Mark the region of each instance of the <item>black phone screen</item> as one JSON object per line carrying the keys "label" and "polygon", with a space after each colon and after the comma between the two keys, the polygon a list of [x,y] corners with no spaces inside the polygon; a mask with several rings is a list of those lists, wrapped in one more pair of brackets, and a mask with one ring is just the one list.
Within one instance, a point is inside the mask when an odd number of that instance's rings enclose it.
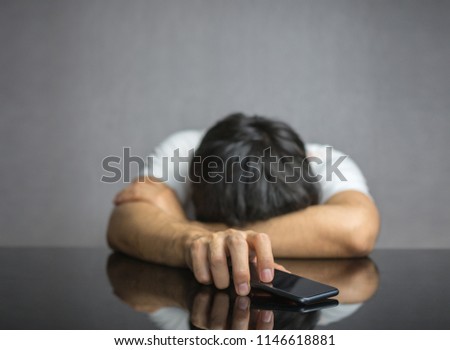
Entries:
{"label": "black phone screen", "polygon": [[284,297],[306,304],[317,302],[336,295],[339,293],[338,289],[334,287],[315,281],[293,274],[278,270],[275,269],[275,275],[272,283],[266,283],[260,282],[255,268],[253,268],[251,272],[252,277],[251,282],[252,287],[264,290],[273,294]]}

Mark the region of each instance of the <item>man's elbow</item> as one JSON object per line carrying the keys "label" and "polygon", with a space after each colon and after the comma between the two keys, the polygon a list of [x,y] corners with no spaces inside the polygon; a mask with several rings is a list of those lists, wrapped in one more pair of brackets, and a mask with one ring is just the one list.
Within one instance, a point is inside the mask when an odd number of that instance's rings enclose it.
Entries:
{"label": "man's elbow", "polygon": [[369,255],[375,247],[376,239],[377,235],[371,232],[362,231],[358,233],[359,237],[353,237],[349,246],[349,253],[350,257],[365,257]]}
{"label": "man's elbow", "polygon": [[115,219],[114,215],[118,215],[113,211],[111,214],[107,228],[106,239],[108,246],[113,250],[120,250],[118,244],[118,234],[117,236],[118,231],[115,225],[114,224]]}
{"label": "man's elbow", "polygon": [[115,207],[110,216],[106,236],[107,243],[110,248],[114,250],[119,251],[126,253],[129,253],[130,249],[130,234],[131,228],[126,225],[129,220],[130,214],[128,208],[129,204],[123,204]]}
{"label": "man's elbow", "polygon": [[380,226],[380,222],[378,213],[376,209],[368,212],[365,212],[360,215],[356,217],[351,229],[350,236],[351,236],[349,246],[349,255],[353,257],[363,257],[367,256],[371,253],[375,246],[379,232]]}

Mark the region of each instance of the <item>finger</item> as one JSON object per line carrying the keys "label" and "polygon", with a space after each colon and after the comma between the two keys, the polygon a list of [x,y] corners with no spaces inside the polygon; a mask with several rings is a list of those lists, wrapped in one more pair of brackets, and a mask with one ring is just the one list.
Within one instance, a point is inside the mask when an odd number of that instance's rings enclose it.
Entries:
{"label": "finger", "polygon": [[208,255],[208,250],[207,243],[201,239],[196,239],[191,245],[190,253],[191,257],[191,268],[197,281],[203,284],[211,284],[212,280],[209,268]]}
{"label": "finger", "polygon": [[274,268],[278,270],[284,271],[290,273],[292,272],[288,270],[284,267],[284,266],[277,263],[274,263]]}
{"label": "finger", "polygon": [[228,314],[229,306],[229,296],[223,292],[219,292],[214,295],[214,300],[211,308],[210,319],[210,325],[209,329],[216,330],[221,330],[226,329],[227,323]]}
{"label": "finger", "polygon": [[210,312],[211,293],[206,291],[202,291],[195,295],[192,307],[191,316],[191,323],[195,326],[202,329],[208,329],[208,320]]}
{"label": "finger", "polygon": [[270,239],[268,235],[263,233],[257,233],[248,236],[250,237],[248,238],[256,253],[257,259],[257,264],[259,275],[260,281],[267,283],[271,282],[274,276],[274,261]]}
{"label": "finger", "polygon": [[250,291],[250,285],[249,256],[249,249],[247,241],[241,233],[237,232],[233,234],[226,237],[227,242],[227,246],[231,257],[232,267],[233,280],[236,292],[238,295],[243,296],[248,295]]}
{"label": "finger", "polygon": [[231,329],[237,330],[241,330],[248,329],[249,322],[250,316],[250,299],[245,296],[238,296],[235,301],[232,317],[232,322]]}
{"label": "finger", "polygon": [[224,237],[220,235],[214,235],[209,244],[208,250],[208,254],[209,266],[215,286],[219,289],[226,289],[229,285],[229,274],[227,260],[227,256],[226,247],[224,241]]}
{"label": "finger", "polygon": [[272,311],[268,310],[261,310],[258,316],[256,325],[256,329],[259,330],[272,330],[274,325],[274,315]]}

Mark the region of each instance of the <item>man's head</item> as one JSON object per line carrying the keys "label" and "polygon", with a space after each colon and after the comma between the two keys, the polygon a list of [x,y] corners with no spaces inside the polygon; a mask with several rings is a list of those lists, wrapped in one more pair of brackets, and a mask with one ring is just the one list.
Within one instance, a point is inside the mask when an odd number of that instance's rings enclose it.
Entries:
{"label": "man's head", "polygon": [[305,208],[318,202],[318,193],[313,174],[310,170],[303,143],[299,136],[285,123],[258,116],[249,117],[242,114],[233,114],[220,121],[206,132],[196,152],[190,167],[190,178],[192,182],[192,197],[198,220],[208,222],[222,222],[230,226],[243,226],[250,223]]}

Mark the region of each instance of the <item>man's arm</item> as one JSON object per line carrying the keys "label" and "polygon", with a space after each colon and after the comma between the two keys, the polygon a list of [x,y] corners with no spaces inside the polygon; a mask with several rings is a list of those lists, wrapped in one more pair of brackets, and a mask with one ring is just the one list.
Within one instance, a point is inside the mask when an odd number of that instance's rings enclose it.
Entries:
{"label": "man's arm", "polygon": [[163,183],[147,178],[140,178],[117,194],[114,201],[116,205],[111,215],[107,233],[108,243],[112,248],[143,260],[178,267],[186,266],[186,248],[187,242],[200,236],[206,235],[210,232],[193,222],[189,222],[186,218],[184,212],[173,191]]}
{"label": "man's arm", "polygon": [[372,251],[378,235],[380,222],[378,211],[372,199],[360,192],[350,190],[334,194],[325,204],[311,206],[303,210],[275,217],[265,221],[252,224],[246,228],[259,232],[264,232],[268,234],[271,240],[273,251],[275,257],[298,258],[355,257],[366,256]]}
{"label": "man's arm", "polygon": [[186,267],[185,250],[188,241],[199,235],[206,234],[205,230],[192,224],[188,224],[165,213],[159,208],[151,203],[134,201],[120,205],[115,207],[111,215],[107,233],[108,242],[111,248],[118,250],[142,260],[178,267]]}

